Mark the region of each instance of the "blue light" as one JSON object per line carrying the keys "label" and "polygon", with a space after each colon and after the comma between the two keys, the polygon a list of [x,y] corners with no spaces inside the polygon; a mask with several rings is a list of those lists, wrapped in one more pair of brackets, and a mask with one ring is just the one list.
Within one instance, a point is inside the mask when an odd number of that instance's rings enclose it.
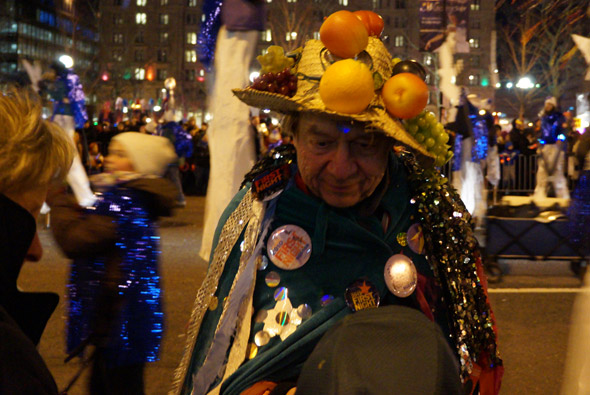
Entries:
{"label": "blue light", "polygon": [[563,134],[559,134],[557,137],[558,140],[564,141],[566,140],[566,136]]}

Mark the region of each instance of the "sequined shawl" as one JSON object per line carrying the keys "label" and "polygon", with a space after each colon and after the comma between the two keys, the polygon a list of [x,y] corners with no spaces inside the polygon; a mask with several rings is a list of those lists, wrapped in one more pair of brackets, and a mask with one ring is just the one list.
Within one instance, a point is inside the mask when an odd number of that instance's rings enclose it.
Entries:
{"label": "sequined shawl", "polygon": [[[491,312],[479,276],[477,264],[481,265],[476,250],[476,242],[470,227],[470,218],[455,192],[435,172],[424,172],[410,155],[401,155],[402,160],[411,175],[408,180],[413,198],[409,200],[410,190],[405,196],[416,209],[424,228],[427,250],[426,258],[444,293],[451,333],[462,365],[462,379],[467,380],[472,372],[474,363],[482,363],[487,366],[501,363],[496,348]],[[257,234],[252,229],[264,224],[264,218],[272,214],[272,198],[267,202],[263,203],[253,199],[251,190],[245,187],[236,197],[223,216],[228,219],[218,238],[208,274],[197,296],[188,331],[187,347],[180,365],[175,374],[172,393],[190,393],[194,384],[206,389],[209,385],[197,382],[204,374],[193,375],[195,351],[201,353],[208,348],[198,339],[199,332],[214,333],[227,330],[220,324],[230,308],[217,309],[217,305],[223,302],[215,295],[227,295],[227,303],[232,300],[232,292],[238,289],[237,278],[248,277],[246,291],[242,292],[243,298],[242,309],[234,305],[236,331],[232,326],[226,337],[234,336],[233,345],[227,339],[222,347],[230,347],[229,356],[224,352],[217,356],[219,367],[225,363],[224,358],[228,357],[225,373],[219,376],[217,371],[211,372],[208,383],[227,379],[246,358],[250,330],[254,287],[256,280],[256,269],[251,263],[256,260]],[[297,364],[298,357],[303,362],[323,332],[335,322],[350,313],[342,298],[337,298],[310,317],[310,321],[317,320],[304,327],[313,329],[307,332],[303,326],[286,339],[280,347],[283,351],[289,347],[296,352],[275,352],[271,356],[263,355],[267,360],[265,378],[271,377],[279,371],[282,366]],[[239,381],[258,377],[260,364],[243,364]],[[239,393],[239,389],[224,386],[223,393]],[[220,346],[219,337],[215,337],[212,348]],[[224,264],[240,260],[240,265],[232,264],[229,269]],[[236,279],[232,282],[220,281],[223,272],[223,278]],[[306,212],[307,208],[299,206],[297,211]],[[246,234],[245,241],[240,244],[240,236]],[[206,393],[201,388],[193,393]],[[218,393],[220,386],[211,393]],[[264,229],[259,238],[264,238]],[[241,248],[234,248],[239,243]]]}
{"label": "sequined shawl", "polygon": [[89,336],[95,325],[97,309],[103,309],[97,303],[105,293],[104,283],[108,265],[116,255],[120,275],[117,280],[117,289],[122,302],[107,345],[107,355],[110,366],[116,366],[155,361],[158,357],[163,329],[163,314],[161,299],[160,277],[158,271],[159,239],[153,214],[148,211],[145,192],[123,186],[118,186],[97,194],[97,201],[94,206],[86,209],[88,215],[99,215],[111,217],[117,224],[117,243],[114,252],[105,251],[103,255],[74,259],[68,284],[69,311],[67,346],[69,353]]}

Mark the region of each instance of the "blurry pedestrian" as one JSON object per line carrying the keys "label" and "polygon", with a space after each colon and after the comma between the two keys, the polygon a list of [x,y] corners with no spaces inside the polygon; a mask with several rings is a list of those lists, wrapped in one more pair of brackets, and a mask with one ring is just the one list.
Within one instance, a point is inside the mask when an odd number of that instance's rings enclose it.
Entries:
{"label": "blurry pedestrian", "polygon": [[17,280],[24,261],[40,261],[43,252],[36,230],[36,220],[46,196],[50,182],[63,180],[67,174],[75,153],[70,138],[55,123],[43,120],[41,104],[39,98],[23,91],[10,91],[0,96],[0,169],[0,268],[0,394],[57,394],[57,386],[51,374],[36,348],[46,324],[59,301],[59,296],[53,293],[42,293],[24,292],[17,288]]}
{"label": "blurry pedestrian", "polygon": [[[64,64],[58,61],[54,61],[50,66],[51,70],[43,75],[43,79],[40,84],[42,91],[48,92],[54,102],[52,120],[65,130],[72,140],[74,140],[75,128],[84,128],[84,124],[88,119],[85,107],[85,99],[79,77],[75,74],[71,68],[67,68]],[[92,205],[95,199],[94,195],[90,187],[86,172],[78,154],[74,159],[72,166],[68,174],[67,180],[75,195],[79,203],[84,206]]]}
{"label": "blurry pedestrian", "polygon": [[556,197],[564,199],[569,199],[570,195],[565,176],[565,146],[564,142],[565,138],[563,127],[565,120],[564,116],[557,108],[557,99],[554,97],[550,97],[545,100],[544,110],[541,113],[541,134],[538,139],[541,145],[538,151],[539,155],[534,196],[537,199],[545,199],[547,195],[549,184],[553,185],[554,190]]}
{"label": "blurry pedestrian", "polygon": [[57,194],[49,201],[54,213],[53,233],[64,253],[73,260],[68,286],[69,310],[67,329],[67,351],[71,357],[81,353],[88,344],[94,345],[92,370],[89,386],[90,394],[143,394],[143,364],[158,360],[163,328],[163,314],[158,263],[160,250],[156,226],[157,217],[171,214],[176,192],[171,182],[161,177],[169,164],[176,159],[172,144],[164,137],[128,132],[114,136],[110,145],[109,154],[105,159],[105,172],[92,177],[93,185],[100,193],[94,207],[82,209],[66,194]]}

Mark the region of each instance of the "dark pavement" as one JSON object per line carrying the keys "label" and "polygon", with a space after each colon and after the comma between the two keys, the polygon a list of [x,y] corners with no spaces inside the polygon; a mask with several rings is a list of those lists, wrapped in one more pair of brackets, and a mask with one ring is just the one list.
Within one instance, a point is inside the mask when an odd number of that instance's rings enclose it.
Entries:
{"label": "dark pavement", "polygon": [[[569,262],[500,261],[506,273],[502,281],[491,286],[490,299],[497,318],[500,336],[500,347],[505,365],[505,373],[501,394],[558,394],[566,355],[566,348],[572,304],[581,283],[569,269]],[[188,197],[186,208],[178,209],[174,216],[161,221],[162,255],[161,265],[164,288],[166,327],[160,362],[148,364],[145,377],[147,394],[166,394],[169,388],[173,372],[180,358],[184,344],[184,332],[196,292],[205,274],[206,263],[198,257],[203,220],[204,197]],[[63,295],[58,309],[53,315],[43,336],[39,349],[55,377],[61,390],[78,370],[78,361],[74,360],[64,365],[65,285],[69,262],[61,255],[51,236],[51,232],[40,225],[40,237],[46,253],[40,263],[27,263],[22,270],[19,285],[23,290],[53,291]],[[86,377],[82,377],[69,394],[86,394]]]}

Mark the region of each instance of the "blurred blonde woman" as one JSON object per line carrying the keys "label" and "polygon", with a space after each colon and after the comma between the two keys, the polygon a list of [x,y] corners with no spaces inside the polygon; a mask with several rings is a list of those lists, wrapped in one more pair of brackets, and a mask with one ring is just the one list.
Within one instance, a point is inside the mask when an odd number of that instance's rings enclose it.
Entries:
{"label": "blurred blonde woman", "polygon": [[36,232],[36,220],[52,182],[63,180],[71,165],[74,155],[74,147],[68,136],[54,123],[43,120],[40,101],[36,95],[27,91],[11,90],[0,95],[0,178],[0,335],[3,345],[0,349],[0,393],[19,393],[58,394],[54,380],[36,348],[46,324],[58,303],[58,294],[22,292],[16,286],[19,273],[24,261],[39,261],[42,255],[42,248]]}

